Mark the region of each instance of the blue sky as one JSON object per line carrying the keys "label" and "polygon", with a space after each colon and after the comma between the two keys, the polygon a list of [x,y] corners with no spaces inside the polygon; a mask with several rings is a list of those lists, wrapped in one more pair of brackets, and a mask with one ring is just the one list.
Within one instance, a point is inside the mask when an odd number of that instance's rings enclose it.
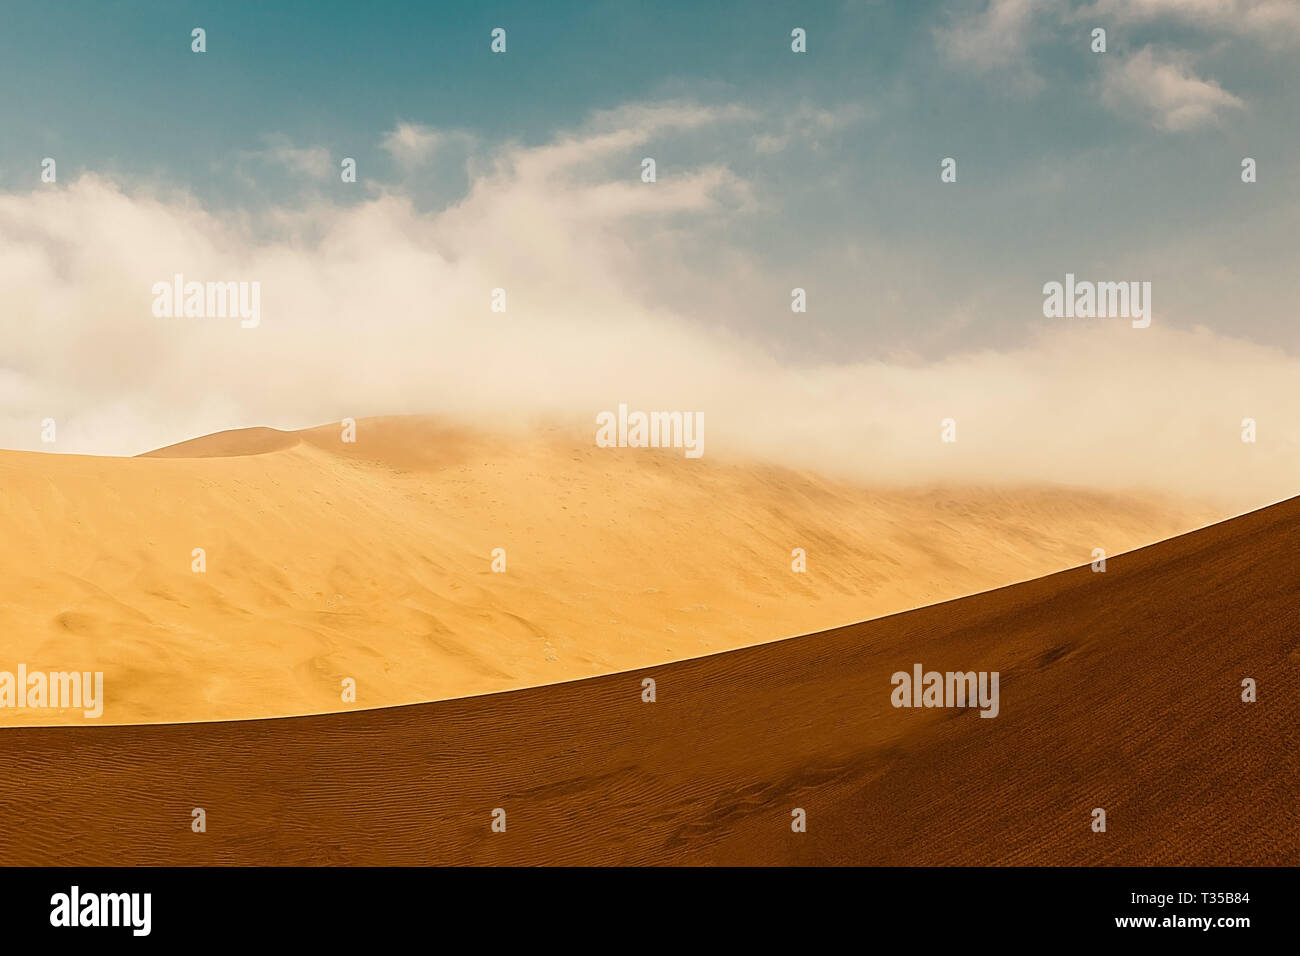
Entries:
{"label": "blue sky", "polygon": [[[1233,319],[1250,337],[1294,349],[1297,343],[1281,273],[1288,267],[1297,204],[1299,100],[1294,94],[1296,39],[1287,26],[1253,29],[1182,15],[1173,0],[1149,0],[1151,16],[1120,15],[1103,3],[964,3],[812,3],[626,4],[71,3],[8,3],[0,17],[0,83],[8,92],[0,162],[7,183],[20,184],[45,154],[57,157],[65,180],[86,171],[181,186],[215,207],[292,197],[296,184],[274,167],[236,173],[235,157],[281,142],[357,158],[364,179],[393,177],[393,163],[378,144],[401,121],[472,132],[480,150],[508,140],[534,145],[621,104],[679,99],[762,108],[771,126],[802,108],[864,113],[811,148],[797,142],[779,156],[756,156],[748,141],[725,129],[658,158],[667,167],[716,157],[754,179],[769,200],[760,221],[738,224],[736,236],[777,270],[807,268],[839,313],[819,342],[781,340],[775,316],[753,324],[782,348],[817,356],[872,346],[931,354],[981,341],[999,345],[1015,336],[997,314],[1012,286],[989,279],[1023,272],[1024,305],[1040,295],[1030,277],[1125,264],[1157,279],[1179,322],[1211,324],[1231,304],[1242,303],[1255,315]],[[1189,76],[1210,78],[1244,105],[1221,108],[1188,129],[1161,129],[1156,115],[1116,108],[1097,91],[1103,71],[1148,47],[1164,59],[1187,58]],[[908,280],[890,268],[885,291],[939,315],[921,331],[888,314],[850,315],[849,302],[866,291],[841,276],[816,274],[816,260],[863,237],[886,243],[913,262],[943,262],[944,269]],[[445,167],[410,188],[434,205],[454,202],[468,186],[462,167]],[[949,38],[991,29],[987,61],[954,50]],[[959,160],[957,188],[939,188],[936,163],[947,155]],[[1237,165],[1248,154],[1262,164],[1261,182],[1242,190]],[[1090,53],[1087,34],[1094,23],[1108,27],[1108,53]],[[1239,280],[1191,283],[1212,262]],[[789,52],[791,26],[809,31],[809,53]],[[508,30],[507,55],[487,52],[493,26]],[[208,53],[190,53],[189,31],[207,29]],[[931,332],[974,321],[979,334],[953,336]],[[355,201],[363,193],[339,189],[337,201]],[[1203,237],[1194,253],[1183,251],[1190,236]]]}
{"label": "blue sky", "polygon": [[[531,289],[537,313],[684,331],[811,380],[869,363],[931,371],[967,357],[1035,349],[1044,337],[1107,334],[1042,318],[1042,285],[1071,273],[1102,280],[1151,280],[1157,330],[1230,339],[1244,353],[1263,347],[1283,378],[1300,349],[1291,279],[1300,200],[1300,100],[1294,94],[1300,6],[1285,0],[973,0],[969,2],[344,4],[340,3],[14,3],[0,8],[0,85],[5,91],[0,142],[0,239],[15,265],[0,290],[36,314],[13,319],[93,340],[99,333],[124,359],[187,347],[135,318],[136,294],[124,278],[221,267],[265,275],[270,315],[260,349],[290,327],[344,328],[354,318],[308,314],[303,275],[342,276],[360,253],[348,238],[366,234],[373,273],[407,261],[420,268],[390,276],[365,321],[379,363],[413,334],[393,312],[396,293],[475,303],[480,281]],[[26,420],[54,396],[105,397],[62,382],[69,369],[30,342],[0,372],[0,398],[21,448]],[[222,419],[319,421],[339,411],[213,388],[200,421],[121,398],[136,422],[165,422],[168,439]],[[427,399],[418,383],[372,394],[369,379],[349,402],[398,411]],[[1280,402],[1273,378],[1241,372],[1243,387]],[[637,192],[643,156],[656,157],[660,181]],[[336,173],[342,157],[356,158],[361,182],[347,186]],[[790,288],[807,288],[809,313],[791,316]],[[368,301],[360,288],[334,288],[328,303]],[[58,184],[38,182],[43,156],[57,158]],[[232,339],[230,361],[253,363],[246,340]],[[1259,182],[1240,182],[1242,157],[1258,160]],[[489,52],[490,30],[507,29],[507,54]],[[943,157],[958,160],[958,182],[938,181]],[[790,51],[791,28],[807,29],[808,53]],[[207,53],[190,52],[192,28],[207,30]],[[1107,52],[1090,51],[1090,30],[1107,29]],[[97,302],[103,330],[87,329],[86,302]],[[339,371],[323,358],[310,374],[336,380]]]}

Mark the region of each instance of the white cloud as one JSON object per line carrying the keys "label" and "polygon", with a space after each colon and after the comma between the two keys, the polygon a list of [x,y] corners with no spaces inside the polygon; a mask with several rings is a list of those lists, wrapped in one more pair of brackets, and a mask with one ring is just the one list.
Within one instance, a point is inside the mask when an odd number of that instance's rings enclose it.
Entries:
{"label": "white cloud", "polygon": [[1146,23],[1163,22],[1180,23],[1207,30],[1254,38],[1268,45],[1285,45],[1300,41],[1300,3],[1295,0],[1097,0],[1079,10],[1075,18],[1099,18],[1118,23]]}
{"label": "white cloud", "polygon": [[[1082,24],[1109,28],[1115,45],[1119,26],[1139,24],[1182,25],[1221,35],[1243,37],[1275,49],[1300,44],[1300,0],[1096,0],[1073,8],[1065,2],[1045,4],[1038,0],[987,0],[987,4],[971,12],[955,15],[933,31],[937,48],[951,65],[975,74],[988,75],[1016,93],[1033,94],[1045,88],[1044,79],[1035,72],[1030,59],[1034,44],[1049,38],[1059,44]],[[1114,108],[1137,106],[1149,114],[1160,129],[1187,129],[1217,120],[1224,110],[1243,106],[1242,101],[1213,81],[1196,77],[1185,56],[1155,55],[1148,46],[1115,69],[1114,52],[1103,59],[1103,102]]]}
{"label": "white cloud", "polygon": [[271,153],[273,159],[293,172],[316,180],[330,179],[334,171],[332,158],[328,150],[323,147],[297,148],[286,146],[274,147]]}
{"label": "white cloud", "polygon": [[[728,111],[625,110],[540,147],[508,146],[490,156],[462,201],[439,212],[424,214],[396,187],[344,206],[318,200],[265,214],[282,227],[271,240],[245,217],[216,214],[187,195],[159,196],[89,175],[57,188],[0,196],[0,335],[8,345],[0,367],[0,446],[40,450],[40,420],[57,419],[60,451],[128,454],[217,430],[259,424],[288,428],[371,414],[434,412],[496,429],[546,416],[593,435],[595,413],[618,404],[706,412],[709,455],[745,454],[873,481],[1051,481],[1107,487],[1146,486],[1222,496],[1244,505],[1291,495],[1300,465],[1300,359],[1234,339],[1171,330],[1158,306],[1152,329],[1132,330],[1127,323],[1054,322],[1027,314],[1026,327],[1041,331],[1013,350],[973,352],[930,363],[900,364],[845,356],[841,362],[793,363],[719,330],[718,316],[657,306],[639,289],[692,286],[702,270],[721,289],[762,280],[762,270],[736,250],[708,262],[682,262],[674,223],[740,225],[751,185],[720,163],[677,169],[654,185],[640,183],[636,159],[648,137],[730,121]],[[192,279],[261,281],[263,322],[256,330],[222,319],[159,319],[151,315],[152,284],[180,272]],[[939,421],[957,418],[959,443],[939,443]],[[1243,416],[1259,421],[1259,444],[1238,440]],[[490,312],[491,289],[507,289],[508,312]]]}
{"label": "white cloud", "polygon": [[386,134],[380,146],[390,154],[398,165],[407,169],[413,169],[423,165],[429,161],[440,146],[447,142],[449,134],[421,124],[402,122]]}
{"label": "white cloud", "polygon": [[330,179],[335,172],[334,160],[328,149],[322,146],[298,147],[281,134],[263,138],[267,145],[263,149],[238,151],[235,155],[236,171],[245,182],[254,183],[256,179],[247,168],[251,164],[270,164],[281,167],[292,176],[316,183]]}
{"label": "white cloud", "polygon": [[1156,51],[1149,45],[1125,60],[1110,59],[1104,67],[1101,84],[1102,100],[1111,109],[1121,112],[1136,111],[1158,128],[1170,131],[1183,131],[1219,122],[1226,111],[1243,108],[1245,102],[1212,81],[1194,75],[1186,58]]}
{"label": "white cloud", "polygon": [[945,25],[935,29],[935,40],[939,49],[951,64],[979,74],[996,74],[1018,92],[1028,94],[1042,89],[1043,82],[1030,65],[1028,55],[1033,18],[1043,7],[1034,0],[989,0],[986,7],[976,13],[954,17]]}
{"label": "white cloud", "polygon": [[761,154],[781,153],[794,144],[800,144],[815,150],[821,147],[823,137],[840,132],[863,121],[869,114],[867,109],[860,103],[843,104],[827,108],[804,102],[795,109],[779,113],[771,127],[758,133],[751,138],[751,144],[755,151]]}

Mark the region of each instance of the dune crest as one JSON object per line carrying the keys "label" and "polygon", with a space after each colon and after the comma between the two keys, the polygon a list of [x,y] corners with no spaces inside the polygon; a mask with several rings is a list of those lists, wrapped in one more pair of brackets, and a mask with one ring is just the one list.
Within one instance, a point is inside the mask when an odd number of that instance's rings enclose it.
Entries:
{"label": "dune crest", "polygon": [[[684,457],[674,450],[604,449],[552,430],[521,436],[471,432],[426,417],[360,420],[355,444],[342,443],[337,424],[295,432],[249,428],[219,433],[129,459],[0,452],[0,571],[10,590],[2,609],[1,669],[104,671],[104,723],[166,722],[297,715],[435,700],[580,678],[728,650],[926,605],[1088,563],[1096,547],[1112,556],[1226,517],[1208,505],[1059,488],[873,489],[773,466]],[[1,709],[0,724],[86,723],[80,710]],[[806,573],[791,570],[796,547],[806,552]],[[493,572],[494,550],[504,550],[505,572]],[[346,679],[356,681],[356,701],[343,700]]]}
{"label": "dune crest", "polygon": [[163,447],[138,456],[144,458],[192,458],[237,457],[261,454],[287,449],[297,445],[301,440],[296,433],[265,427],[228,430]]}

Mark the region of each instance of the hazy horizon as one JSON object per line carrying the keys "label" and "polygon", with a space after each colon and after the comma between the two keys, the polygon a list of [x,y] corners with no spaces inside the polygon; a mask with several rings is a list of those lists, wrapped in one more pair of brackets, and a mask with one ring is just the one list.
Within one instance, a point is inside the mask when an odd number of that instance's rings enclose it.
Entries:
{"label": "hazy horizon", "polygon": [[[1300,7],[1264,0],[1037,3],[996,0],[944,6],[841,3],[790,14],[765,3],[695,11],[687,33],[634,12],[577,8],[551,14],[515,4],[436,21],[421,9],[307,23],[309,8],[163,6],[123,20],[88,3],[57,45],[0,39],[10,135],[0,147],[0,286],[6,354],[0,365],[0,446],[23,450],[130,455],[231,427],[293,427],[386,414],[436,414],[491,430],[544,418],[595,431],[595,415],[618,405],[703,412],[710,449],[876,482],[1045,482],[1157,490],[1261,504],[1295,494],[1300,465],[1300,340],[1291,282],[1299,210],[1296,105],[1283,81],[1300,43]],[[1070,274],[1082,281],[1152,283],[1151,327],[1134,329],[1127,318],[1045,318],[1043,287]],[[192,281],[259,283],[260,321],[155,316],[153,287],[179,274]],[[5,16],[37,36],[51,29],[34,5],[17,4]],[[84,92],[89,81],[117,110],[106,124]],[[191,28],[206,28],[206,53],[191,53]],[[1107,52],[1089,50],[1092,28],[1107,29]],[[507,30],[507,52],[490,52],[493,27]],[[791,51],[793,28],[807,30],[807,53]],[[57,160],[57,181],[41,182],[43,157]],[[940,442],[941,421],[955,419],[957,442]],[[1258,182],[1242,182],[1243,158],[1258,163]],[[941,161],[956,159],[956,182],[941,182]],[[807,312],[791,312],[793,289],[805,290]],[[356,160],[357,182],[341,181],[344,159]],[[656,182],[642,181],[644,158],[655,158]],[[506,290],[506,312],[492,312],[494,289]],[[151,63],[175,81],[148,85]],[[57,423],[57,441],[41,441],[44,420]],[[1256,423],[1256,442],[1242,442],[1243,419]]]}

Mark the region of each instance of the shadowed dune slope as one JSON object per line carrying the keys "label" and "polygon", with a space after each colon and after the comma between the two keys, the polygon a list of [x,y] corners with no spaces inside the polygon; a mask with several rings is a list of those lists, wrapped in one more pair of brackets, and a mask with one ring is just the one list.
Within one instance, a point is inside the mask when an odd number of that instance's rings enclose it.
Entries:
{"label": "shadowed dune slope", "polygon": [[[1111,560],[1104,574],[1084,568],[862,624],[639,671],[489,696],[382,710],[239,723],[0,730],[9,772],[0,795],[0,856],[10,863],[482,863],[1297,864],[1300,860],[1300,499],[1293,500]],[[934,670],[999,670],[1002,713],[983,720],[976,711],[893,709],[889,676],[918,662]],[[191,833],[191,807],[207,810],[208,832]],[[1091,811],[1100,806],[1108,813],[1107,833],[1091,832]],[[807,833],[791,833],[791,810],[807,810]],[[1257,681],[1259,702],[1242,703],[1240,682]],[[490,833],[491,812],[506,810],[507,832]],[[657,681],[657,702],[641,702],[642,680]]]}
{"label": "shadowed dune slope", "polygon": [[[0,451],[0,670],[104,672],[104,723],[143,723],[298,715],[426,701],[575,679],[716,652],[866,619],[1088,563],[1095,547],[1119,553],[1226,517],[1214,508],[1173,500],[1062,488],[968,488],[908,490],[864,487],[790,469],[706,458],[688,461],[679,450],[596,448],[590,435],[479,433],[416,417],[360,420],[352,443],[335,424],[291,433],[262,428],[219,433],[132,459]],[[0,724],[83,723],[81,710],[3,708]],[[356,705],[342,701],[342,681],[356,680]],[[792,572],[794,548],[806,551],[807,573]],[[495,549],[501,549],[505,572],[492,572]]]}

